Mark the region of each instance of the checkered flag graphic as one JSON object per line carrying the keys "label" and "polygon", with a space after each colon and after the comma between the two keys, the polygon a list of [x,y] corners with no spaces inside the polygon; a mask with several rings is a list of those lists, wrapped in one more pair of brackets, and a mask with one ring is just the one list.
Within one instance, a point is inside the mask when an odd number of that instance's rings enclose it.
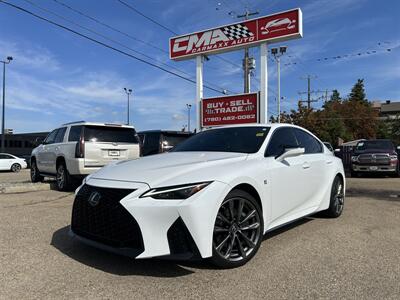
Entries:
{"label": "checkered flag graphic", "polygon": [[242,38],[251,37],[255,35],[247,28],[247,26],[240,24],[235,24],[237,25],[233,25],[225,27],[223,29],[224,34],[231,40],[236,40]]}

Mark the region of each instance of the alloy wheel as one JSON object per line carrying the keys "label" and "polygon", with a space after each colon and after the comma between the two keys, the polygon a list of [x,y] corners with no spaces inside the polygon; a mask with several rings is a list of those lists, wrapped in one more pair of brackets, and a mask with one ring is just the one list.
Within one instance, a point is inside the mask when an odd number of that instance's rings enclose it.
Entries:
{"label": "alloy wheel", "polygon": [[343,185],[341,181],[339,180],[337,180],[336,187],[336,192],[334,196],[334,203],[336,211],[337,215],[341,214],[342,211],[344,206],[344,200]]}
{"label": "alloy wheel", "polygon": [[60,165],[57,169],[57,174],[56,178],[57,182],[57,185],[59,189],[63,189],[64,188],[65,178],[65,169],[63,165]]}
{"label": "alloy wheel", "polygon": [[215,251],[223,258],[230,261],[240,261],[248,257],[254,250],[260,239],[262,234],[261,232],[260,219],[261,217],[253,203],[244,198],[238,197],[234,197],[224,201],[218,212],[214,228],[213,243]]}
{"label": "alloy wheel", "polygon": [[16,164],[12,165],[12,171],[15,172],[19,172],[21,170],[21,166],[19,164]]}

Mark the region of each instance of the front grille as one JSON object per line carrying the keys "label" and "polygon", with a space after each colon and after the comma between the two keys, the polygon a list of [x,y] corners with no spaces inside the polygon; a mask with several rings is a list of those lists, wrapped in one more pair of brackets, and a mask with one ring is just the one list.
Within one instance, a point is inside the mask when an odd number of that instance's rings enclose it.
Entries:
{"label": "front grille", "polygon": [[360,156],[359,154],[358,160],[361,164],[380,165],[386,165],[390,164],[390,158],[388,154],[361,154]]}
{"label": "front grille", "polygon": [[[71,228],[73,232],[81,236],[113,247],[122,248],[130,248],[144,250],[141,232],[137,222],[129,212],[120,204],[120,200],[135,190],[131,189],[126,189],[104,188],[87,185],[84,185],[79,191],[75,199],[73,206]],[[91,196],[96,192],[101,195],[94,200],[89,201]]]}

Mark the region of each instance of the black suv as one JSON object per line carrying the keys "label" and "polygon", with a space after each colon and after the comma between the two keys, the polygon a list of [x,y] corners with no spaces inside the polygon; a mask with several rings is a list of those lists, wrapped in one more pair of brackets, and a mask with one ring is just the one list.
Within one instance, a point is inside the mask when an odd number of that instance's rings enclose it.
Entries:
{"label": "black suv", "polygon": [[375,140],[367,140],[358,142],[353,152],[351,159],[351,176],[354,177],[362,173],[387,173],[396,176],[400,176],[399,158],[394,145],[390,140],[380,139]]}
{"label": "black suv", "polygon": [[144,156],[152,155],[168,151],[170,150],[178,144],[182,142],[193,135],[193,133],[189,132],[174,131],[160,130],[150,130],[148,131],[143,131],[138,133],[139,137],[141,141],[141,155]]}

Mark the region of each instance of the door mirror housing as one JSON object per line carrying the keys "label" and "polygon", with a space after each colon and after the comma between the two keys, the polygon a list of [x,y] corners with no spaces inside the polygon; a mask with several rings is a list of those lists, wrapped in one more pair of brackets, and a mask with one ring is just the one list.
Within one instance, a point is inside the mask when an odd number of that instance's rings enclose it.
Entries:
{"label": "door mirror housing", "polygon": [[280,162],[286,159],[286,158],[293,157],[301,155],[305,153],[305,148],[285,148],[284,152],[279,156],[275,159]]}
{"label": "door mirror housing", "polygon": [[34,147],[36,147],[42,144],[45,144],[44,139],[39,137],[37,137],[32,144],[33,144]]}

